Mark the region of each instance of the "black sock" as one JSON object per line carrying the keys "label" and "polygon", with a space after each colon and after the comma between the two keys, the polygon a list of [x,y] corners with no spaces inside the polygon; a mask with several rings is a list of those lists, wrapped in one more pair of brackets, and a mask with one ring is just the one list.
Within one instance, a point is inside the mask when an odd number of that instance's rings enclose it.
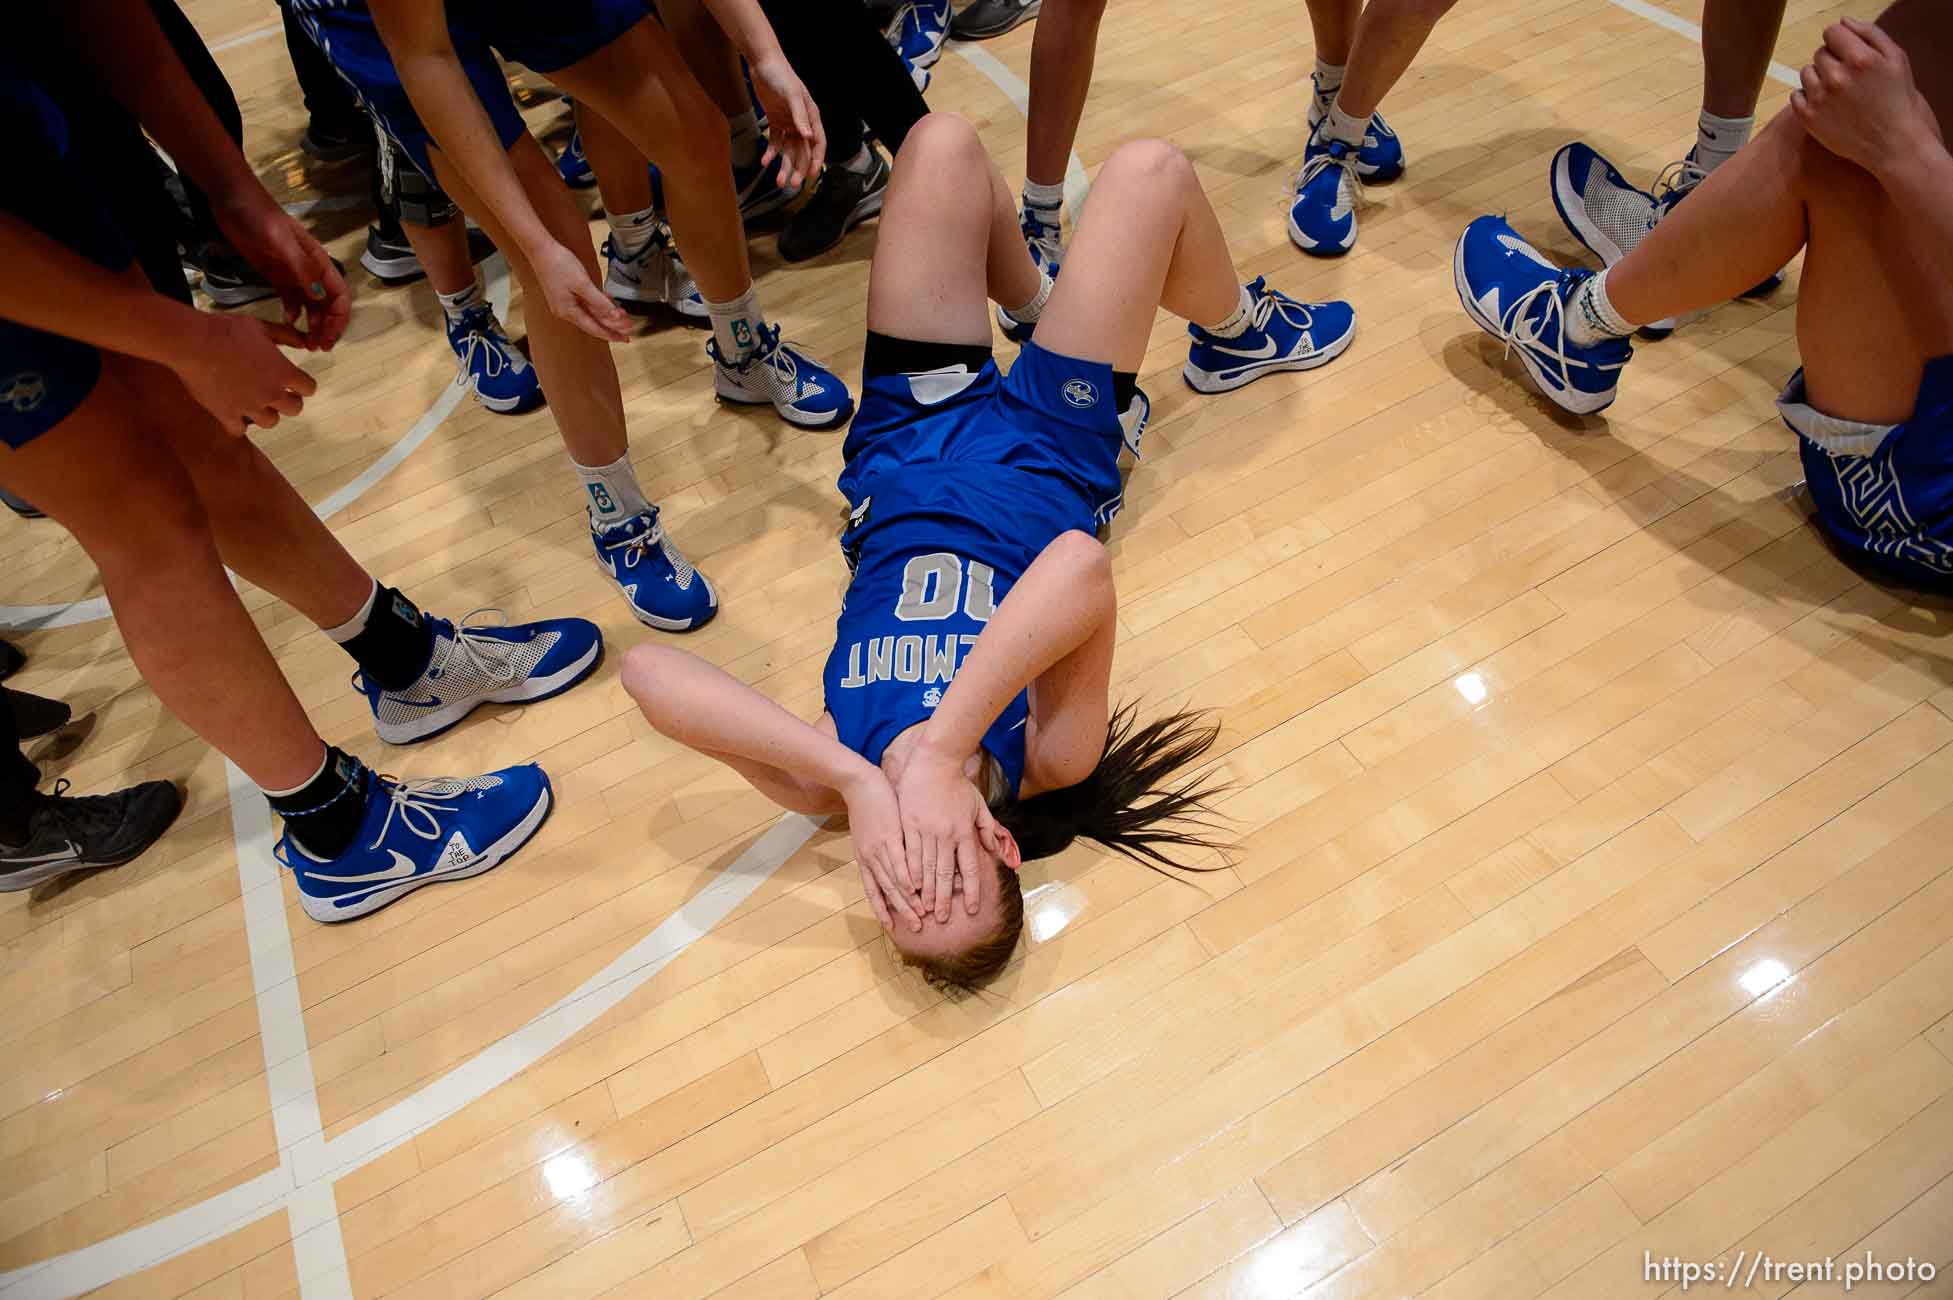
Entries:
{"label": "black sock", "polygon": [[1131,404],[1138,391],[1136,372],[1114,370],[1113,375],[1114,379],[1116,406],[1119,413],[1123,414]]}
{"label": "black sock", "polygon": [[413,602],[396,589],[380,586],[365,627],[340,645],[353,657],[367,678],[387,690],[402,690],[416,682],[429,664],[432,652],[432,628]]}
{"label": "black sock", "polygon": [[328,861],[342,855],[357,836],[365,813],[365,789],[369,773],[359,761],[333,746],[327,748],[325,765],[318,775],[297,791],[285,795],[267,796],[272,809],[283,818],[289,835],[312,857]]}

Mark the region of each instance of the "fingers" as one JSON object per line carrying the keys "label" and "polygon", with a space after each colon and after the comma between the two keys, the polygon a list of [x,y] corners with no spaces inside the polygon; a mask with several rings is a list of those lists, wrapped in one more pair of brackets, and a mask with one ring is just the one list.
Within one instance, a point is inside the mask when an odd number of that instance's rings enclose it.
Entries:
{"label": "fingers", "polygon": [[269,341],[281,347],[304,348],[308,338],[288,321],[284,323],[260,320],[258,322]]}
{"label": "fingers", "polygon": [[950,915],[955,876],[960,864],[973,863],[975,859],[974,840],[972,836],[967,842],[960,837],[944,848],[937,863],[934,913],[939,923],[947,920]]}
{"label": "fingers", "polygon": [[919,863],[912,857],[911,861],[917,866],[922,892],[922,912],[926,914],[936,910],[938,878],[938,860],[942,846],[934,835],[924,835],[922,839],[921,857]]}
{"label": "fingers", "polygon": [[303,406],[303,398],[297,394],[288,391],[272,402],[272,409],[283,415],[294,416],[300,414]]}
{"label": "fingers", "polygon": [[249,419],[250,423],[259,427],[268,429],[274,427],[279,423],[280,417],[279,411],[274,407],[264,407],[252,414]]}
{"label": "fingers", "polygon": [[1833,92],[1845,90],[1851,73],[1842,60],[1829,49],[1821,49],[1813,57],[1812,68],[1825,88]]}
{"label": "fingers", "polygon": [[1792,108],[1808,129],[1812,122],[1814,111],[1811,107],[1804,91],[1800,88],[1792,91],[1789,99]]}
{"label": "fingers", "polygon": [[912,932],[919,932],[922,928],[921,918],[913,907],[909,894],[897,885],[887,854],[881,858],[881,867],[885,894],[893,901],[896,911],[908,922]]}
{"label": "fingers", "polygon": [[920,884],[916,873],[920,870],[922,840],[920,832],[912,828],[905,828],[904,835],[905,858],[903,863],[902,880],[905,892],[919,892]]}
{"label": "fingers", "polygon": [[886,931],[892,930],[891,914],[880,885],[871,866],[866,861],[859,864],[865,896],[868,900],[880,926]]}
{"label": "fingers", "polygon": [[285,371],[281,382],[285,390],[301,398],[313,395],[317,390],[317,380],[308,372],[281,356],[281,360],[285,361]]}
{"label": "fingers", "polygon": [[1889,34],[1876,23],[1846,16],[1842,22],[1868,46],[1886,57],[1906,60],[1905,52]]}
{"label": "fingers", "polygon": [[1815,69],[1809,65],[1800,71],[1801,94],[1805,97],[1807,110],[1810,114],[1815,114],[1825,98],[1825,89]]}
{"label": "fingers", "polygon": [[965,907],[968,914],[975,915],[979,910],[983,880],[986,873],[987,861],[973,843],[970,854],[960,867],[963,882]]}
{"label": "fingers", "polygon": [[566,318],[581,329],[599,339],[611,343],[625,343],[631,341],[628,329],[629,318],[593,285],[580,280],[571,286],[570,310]]}

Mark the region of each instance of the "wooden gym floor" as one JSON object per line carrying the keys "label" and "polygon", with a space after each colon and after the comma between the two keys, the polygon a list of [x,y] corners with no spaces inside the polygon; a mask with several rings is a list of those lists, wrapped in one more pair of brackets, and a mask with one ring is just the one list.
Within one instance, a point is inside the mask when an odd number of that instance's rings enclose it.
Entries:
{"label": "wooden gym floor", "polygon": [[[141,862],[0,903],[0,1295],[263,1297],[1164,1297],[1660,1295],[1645,1259],[1953,1261],[1953,669],[1941,644],[1949,613],[1855,578],[1806,525],[1796,452],[1771,403],[1791,367],[1797,275],[1771,300],[1728,305],[1639,353],[1607,418],[1572,423],[1534,398],[1457,307],[1446,263],[1461,226],[1490,209],[1572,258],[1544,185],[1552,150],[1585,137],[1644,181],[1689,143],[1701,76],[1682,0],[1465,0],[1387,106],[1412,161],[1405,181],[1372,193],[1357,251],[1338,263],[1299,256],[1282,226],[1311,47],[1298,0],[1114,0],[1078,152],[1089,169],[1129,134],[1168,134],[1196,160],[1247,276],[1358,306],[1359,339],[1333,367],[1204,400],[1178,382],[1185,334],[1162,317],[1144,375],[1155,417],[1114,543],[1122,600],[1119,695],[1219,709],[1241,848],[1230,869],[1178,883],[1085,849],[1028,869],[1035,943],[988,995],[945,1001],[894,964],[862,901],[846,837],[779,814],[727,773],[649,734],[608,668],[559,702],[485,714],[429,748],[382,749],[336,648],[259,591],[244,596],[327,738],[405,776],[544,761],[560,792],[554,820],[508,868],[336,929],[306,921],[267,857],[263,807],[141,687],[111,623],[85,620],[20,637],[34,658],[18,684],[94,708],[93,735],[44,766],[84,792],[161,774],[188,782],[182,822]],[[617,650],[645,637],[595,568],[549,412],[509,420],[447,398],[453,368],[428,288],[383,289],[356,268],[354,321],[304,416],[259,439],[364,561],[438,611],[595,617]],[[700,334],[661,323],[618,352],[639,465],[682,542],[721,585],[725,614],[685,644],[811,715],[844,572],[837,553],[839,440],[713,405]],[[311,167],[295,149],[303,116],[269,4],[190,0],[243,101],[252,160],[352,260],[360,247],[362,171]],[[812,266],[783,272],[766,236],[753,245],[772,316],[855,379],[872,225]],[[931,103],[971,115],[1012,183],[1022,175],[1022,119],[1005,90],[1027,73],[1031,28],[940,64]],[[0,527],[7,604],[63,604],[99,595],[90,564],[53,524]],[[1876,5],[1792,0],[1777,58],[1800,65],[1827,20]],[[560,143],[563,110],[527,77],[533,124]],[[1745,1290],[1784,1294],[1767,1267]]]}

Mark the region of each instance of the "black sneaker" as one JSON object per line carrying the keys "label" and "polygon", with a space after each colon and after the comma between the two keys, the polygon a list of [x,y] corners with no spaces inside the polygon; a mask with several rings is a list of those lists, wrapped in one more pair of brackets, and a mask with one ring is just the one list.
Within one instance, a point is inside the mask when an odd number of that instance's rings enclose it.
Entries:
{"label": "black sneaker", "polygon": [[818,186],[805,204],[791,216],[778,239],[779,254],[787,262],[806,261],[836,246],[851,228],[881,212],[892,169],[877,147],[868,145],[872,167],[863,175],[842,167],[831,167],[822,173]]}
{"label": "black sneaker", "polygon": [[63,702],[16,690],[0,688],[4,690],[13,711],[19,736],[23,739],[31,739],[50,734],[67,724],[73,718],[70,706]]}
{"label": "black sneaker", "polygon": [[[368,226],[367,244],[359,259],[362,266],[385,284],[394,285],[409,283],[424,278],[425,272],[412,247],[403,234],[384,230],[376,223]],[[498,250],[486,232],[470,226],[467,231],[471,261],[477,265]]]}
{"label": "black sneaker", "polygon": [[952,17],[949,35],[954,39],[970,41],[987,39],[1002,35],[1023,22],[1036,18],[1041,7],[1041,0],[977,0]]}
{"label": "black sneaker", "polygon": [[174,783],[155,780],[102,796],[70,797],[65,794],[69,783],[62,779],[51,796],[39,796],[28,816],[28,837],[21,845],[0,844],[0,893],[24,890],[71,871],[120,865],[140,855],[163,834],[179,814],[183,800]]}
{"label": "black sneaker", "polygon": [[11,642],[0,640],[0,680],[10,677],[24,665],[27,658],[26,654]]}
{"label": "black sneaker", "polygon": [[275,297],[276,291],[255,268],[229,248],[213,242],[204,244],[185,258],[186,264],[202,275],[202,290],[215,306],[227,308],[241,306]]}
{"label": "black sneaker", "polygon": [[26,500],[0,488],[0,503],[3,503],[17,515],[24,519],[38,519],[45,518],[44,512]]}
{"label": "black sneaker", "polygon": [[322,126],[314,121],[301,137],[300,149],[314,160],[325,163],[338,163],[366,156],[375,150],[376,141],[373,131],[362,122],[351,123],[349,129]]}

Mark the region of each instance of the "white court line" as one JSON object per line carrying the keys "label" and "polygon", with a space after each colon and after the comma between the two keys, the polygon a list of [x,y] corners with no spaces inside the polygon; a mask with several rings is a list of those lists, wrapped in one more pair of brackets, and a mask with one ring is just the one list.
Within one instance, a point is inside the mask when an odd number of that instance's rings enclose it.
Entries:
{"label": "white court line", "polygon": [[282,24],[255,29],[227,39],[209,47],[213,54],[258,41],[282,32]]}
{"label": "white court line", "polygon": [[[1608,0],[1614,5],[1682,36],[1700,45],[1702,36],[1702,28],[1646,0]],[[1797,71],[1773,60],[1769,65],[1769,75],[1780,83],[1796,88],[1800,83]]]}
{"label": "white court line", "polygon": [[[394,470],[446,420],[467,390],[450,382],[436,400],[396,443],[353,479],[312,509],[323,520],[351,505]],[[99,596],[72,602],[31,605],[0,605],[0,630],[43,630],[73,626],[110,617],[107,599]],[[489,298],[498,317],[507,316],[511,280],[505,258],[498,252],[483,263]]]}

